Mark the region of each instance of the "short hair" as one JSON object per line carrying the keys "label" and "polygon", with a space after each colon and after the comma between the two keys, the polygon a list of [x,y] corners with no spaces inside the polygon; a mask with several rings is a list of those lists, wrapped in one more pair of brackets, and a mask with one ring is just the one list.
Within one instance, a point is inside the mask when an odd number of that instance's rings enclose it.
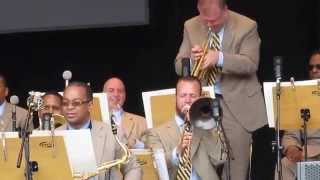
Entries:
{"label": "short hair", "polygon": [[[220,7],[225,7],[227,4],[227,0],[218,0],[219,2]],[[201,3],[202,2],[204,1],[202,0],[198,0],[198,7]]]}
{"label": "short hair", "polygon": [[5,87],[8,87],[7,81],[5,76],[4,75],[0,73],[0,79],[2,80]]}
{"label": "short hair", "polygon": [[310,58],[310,60],[312,56],[313,57],[315,55],[320,55],[320,48],[315,50],[311,53]]}
{"label": "short hair", "polygon": [[45,97],[50,95],[55,96],[62,102],[63,98],[62,95],[60,95],[57,91],[52,90],[45,92],[45,94],[41,96],[43,97],[41,98],[45,98]]}
{"label": "short hair", "polygon": [[66,88],[67,89],[69,87],[75,86],[76,87],[81,87],[85,89],[86,93],[87,100],[91,101],[92,99],[93,101],[93,93],[91,87],[86,83],[79,81],[74,81],[70,83],[69,84]]}
{"label": "short hair", "polygon": [[194,82],[198,84],[199,85],[199,89],[200,95],[201,97],[202,92],[202,88],[201,81],[196,77],[191,76],[187,76],[185,77],[180,77],[177,82],[176,85],[176,94],[177,92],[177,88],[179,83],[183,81],[188,82]]}

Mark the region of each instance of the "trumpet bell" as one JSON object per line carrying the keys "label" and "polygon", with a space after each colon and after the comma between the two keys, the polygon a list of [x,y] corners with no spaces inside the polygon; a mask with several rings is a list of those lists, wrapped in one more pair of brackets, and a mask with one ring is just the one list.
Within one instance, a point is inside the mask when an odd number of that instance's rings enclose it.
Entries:
{"label": "trumpet bell", "polygon": [[194,102],[192,104],[189,111],[190,121],[191,123],[194,127],[206,130],[210,130],[216,127],[217,125],[217,123],[213,117],[213,108],[212,110],[213,104],[213,100],[212,98],[204,97],[202,98],[200,98]]}

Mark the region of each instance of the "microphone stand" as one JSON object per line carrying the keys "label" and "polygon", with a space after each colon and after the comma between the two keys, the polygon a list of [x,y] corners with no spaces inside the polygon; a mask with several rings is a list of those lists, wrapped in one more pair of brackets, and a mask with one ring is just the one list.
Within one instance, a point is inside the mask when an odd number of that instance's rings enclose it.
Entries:
{"label": "microphone stand", "polygon": [[28,113],[27,118],[24,125],[24,128],[20,129],[19,133],[19,137],[22,139],[20,148],[17,161],[16,167],[19,168],[20,168],[22,160],[22,154],[24,150],[25,162],[25,176],[26,180],[32,180],[32,172],[38,170],[38,167],[37,162],[33,161],[31,163],[30,158],[30,151],[29,136],[32,132],[29,129],[29,123],[31,118],[32,120],[33,116],[33,111],[31,105],[28,110]]}
{"label": "microphone stand", "polygon": [[276,82],[276,119],[275,129],[276,131],[276,135],[275,139],[272,143],[272,148],[273,152],[277,151],[277,166],[278,180],[281,180],[282,178],[282,173],[281,156],[281,151],[282,149],[280,137],[280,105],[281,87],[281,77],[277,77]]}
{"label": "microphone stand", "polygon": [[[221,138],[220,134],[219,136],[222,142],[224,151],[226,152],[227,156],[227,167],[225,168],[226,176],[226,180],[231,180],[231,168],[230,166],[231,160],[234,160],[234,156],[233,153],[229,140],[226,135],[224,128],[222,124],[222,113],[218,113],[220,114],[217,117],[216,115],[212,115],[214,119],[217,123],[217,125],[218,133],[223,135],[221,136],[224,138]],[[219,111],[221,110],[219,106]]]}
{"label": "microphone stand", "polygon": [[307,161],[308,154],[307,153],[308,138],[307,131],[307,123],[310,118],[310,109],[301,109],[300,112],[301,113],[301,117],[303,120],[304,137],[304,161]]}

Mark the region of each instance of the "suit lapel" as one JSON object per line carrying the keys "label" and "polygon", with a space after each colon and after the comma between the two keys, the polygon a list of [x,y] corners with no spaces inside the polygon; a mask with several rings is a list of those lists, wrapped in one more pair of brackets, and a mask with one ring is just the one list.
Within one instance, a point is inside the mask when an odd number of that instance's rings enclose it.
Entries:
{"label": "suit lapel", "polygon": [[226,49],[231,49],[232,41],[233,43],[234,35],[232,31],[231,32],[232,27],[231,14],[229,10],[227,20],[224,27],[224,31],[222,43],[222,51],[224,51]]}
{"label": "suit lapel", "polygon": [[169,122],[166,127],[167,132],[163,133],[166,137],[167,142],[172,142],[172,146],[175,147],[179,142],[181,134],[179,128],[176,123],[175,120],[173,120]]}
{"label": "suit lapel", "polygon": [[201,137],[200,133],[199,132],[198,134],[196,129],[194,129],[192,137],[192,141],[191,152],[191,158],[192,158],[198,149]]}
{"label": "suit lapel", "polygon": [[103,128],[98,123],[93,120],[92,121],[92,127],[91,131],[92,141],[95,153],[97,163],[100,164],[103,156],[104,148],[102,148],[106,146],[104,146],[105,140],[105,133],[103,132]]}
{"label": "suit lapel", "polygon": [[133,130],[135,126],[135,124],[133,118],[126,112],[124,112],[123,116],[123,120],[121,124],[122,129],[125,131],[125,134],[127,137],[128,140],[132,134]]}

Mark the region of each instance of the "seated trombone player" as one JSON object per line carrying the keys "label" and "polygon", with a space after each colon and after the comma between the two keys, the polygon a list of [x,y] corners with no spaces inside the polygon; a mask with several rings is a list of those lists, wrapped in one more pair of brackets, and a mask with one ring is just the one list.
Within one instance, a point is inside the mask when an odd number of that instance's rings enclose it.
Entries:
{"label": "seated trombone player", "polygon": [[[193,77],[184,77],[179,79],[176,85],[176,114],[174,118],[158,128],[147,130],[146,135],[146,145],[152,149],[156,149],[160,148],[164,149],[170,179],[213,180],[218,180],[219,178],[216,170],[218,166],[223,164],[225,161],[225,155],[222,151],[222,144],[216,132],[209,127],[209,131],[192,126],[192,132],[190,132],[190,125],[188,128],[189,114],[189,107],[201,96],[201,84],[199,80]],[[181,167],[182,162],[189,164],[192,168],[186,168],[188,172],[181,172],[183,171]],[[183,160],[185,157],[189,157],[187,161]]]}
{"label": "seated trombone player", "polygon": [[[122,157],[122,152],[119,144],[112,132],[111,126],[102,122],[96,121],[90,118],[90,111],[89,111],[92,106],[92,102],[93,96],[91,89],[88,85],[82,82],[71,82],[65,89],[63,94],[62,109],[62,113],[66,118],[67,122],[63,125],[58,128],[60,130],[69,130],[86,129],[90,129],[91,131],[93,146],[98,168],[103,163],[111,161]],[[123,165],[120,170],[117,166],[113,167],[104,171],[99,172],[97,180],[116,180],[120,179],[133,180],[140,180],[142,176],[141,168],[137,163],[133,155],[127,158],[129,158],[128,162]]]}

